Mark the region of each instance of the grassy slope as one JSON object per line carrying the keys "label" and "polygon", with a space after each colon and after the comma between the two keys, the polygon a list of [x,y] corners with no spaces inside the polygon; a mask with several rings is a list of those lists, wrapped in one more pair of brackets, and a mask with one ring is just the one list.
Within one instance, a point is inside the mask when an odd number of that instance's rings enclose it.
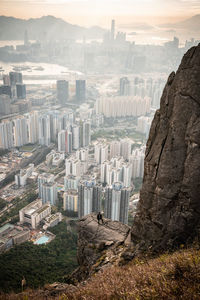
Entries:
{"label": "grassy slope", "polygon": [[200,299],[200,250],[194,249],[190,249],[188,250],[180,250],[172,254],[165,254],[158,257],[158,258],[146,260],[139,259],[135,259],[130,263],[122,267],[113,267],[108,269],[101,273],[97,274],[91,278],[85,286],[80,286],[77,292],[72,294],[66,294],[66,299],[118,299],[134,299],[138,300],[147,299],[185,299],[189,300]]}
{"label": "grassy slope", "polygon": [[[164,299],[168,300],[178,299],[191,300],[200,299],[200,250],[195,248],[187,249],[186,250],[182,249],[172,254],[165,254],[153,259],[135,259],[127,265],[120,267],[112,267],[96,274],[85,284],[80,284],[75,292],[68,292],[55,298],[61,300],[82,299],[89,300],[94,299],[96,300],[101,299],[105,300],[110,299],[114,300],[117,299],[133,299],[137,300],[158,299],[156,300]],[[10,295],[1,299],[27,299],[43,299],[37,291],[29,291],[23,296]],[[47,299],[55,299],[49,296],[48,295]]]}

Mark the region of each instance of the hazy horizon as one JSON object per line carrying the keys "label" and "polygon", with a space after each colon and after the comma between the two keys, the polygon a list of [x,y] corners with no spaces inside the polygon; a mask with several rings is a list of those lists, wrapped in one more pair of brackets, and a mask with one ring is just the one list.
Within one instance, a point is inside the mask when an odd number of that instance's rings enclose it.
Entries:
{"label": "hazy horizon", "polygon": [[81,25],[86,27],[96,25],[108,28],[110,25],[110,20],[114,18],[120,27],[130,25],[133,23],[148,23],[155,25],[166,23],[175,23],[191,17],[196,14],[200,13],[200,2],[195,0],[190,1],[186,0],[171,0],[167,1],[161,0],[123,0],[125,1],[117,0],[67,0],[19,0],[0,0],[0,15],[9,16],[25,19],[33,18],[37,18],[48,15],[52,15],[73,24]]}

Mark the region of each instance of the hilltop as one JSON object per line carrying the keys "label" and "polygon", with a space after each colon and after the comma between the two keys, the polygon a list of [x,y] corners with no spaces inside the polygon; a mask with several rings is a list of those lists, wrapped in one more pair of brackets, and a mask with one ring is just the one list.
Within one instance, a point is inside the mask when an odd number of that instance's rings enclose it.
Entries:
{"label": "hilltop", "polygon": [[88,28],[83,27],[76,25],[71,24],[59,18],[52,16],[44,16],[40,18],[30,19],[26,20],[12,17],[0,16],[0,40],[23,40],[25,31],[27,30],[29,39],[32,40],[44,40],[44,39],[53,41],[56,40],[78,39],[87,38],[92,38],[96,39],[98,38],[102,38],[107,31],[104,29],[96,26]]}

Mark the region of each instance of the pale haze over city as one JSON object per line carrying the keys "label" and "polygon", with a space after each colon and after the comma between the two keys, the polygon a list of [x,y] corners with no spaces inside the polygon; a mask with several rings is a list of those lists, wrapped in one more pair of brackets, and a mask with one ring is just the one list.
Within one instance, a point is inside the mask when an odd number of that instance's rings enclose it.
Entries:
{"label": "pale haze over city", "polygon": [[[97,272],[111,260],[117,254],[130,260],[132,248],[130,228],[140,218],[138,212],[145,203],[141,195],[147,195],[144,187],[149,170],[156,176],[155,182],[149,185],[153,188],[160,170],[156,166],[160,163],[167,136],[161,144],[161,153],[147,151],[153,143],[159,144],[155,137],[162,126],[154,126],[163,110],[162,103],[169,93],[168,89],[184,56],[191,47],[197,47],[200,42],[200,1],[194,0],[36,0],[0,0],[0,299],[16,299],[18,292],[22,300],[26,296],[32,299],[53,299],[66,292],[66,285],[71,284],[75,287],[77,283],[88,279],[89,275]],[[151,194],[161,193],[163,186],[167,186],[166,179]],[[156,156],[156,164],[144,162],[150,152],[151,158]],[[46,290],[50,291],[39,298],[36,291],[40,288]],[[102,251],[109,250],[111,254],[102,258]],[[52,284],[56,283],[60,292],[55,292]],[[162,224],[155,221],[155,225],[161,230]],[[144,211],[155,211],[148,205]],[[129,299],[151,299],[142,296]],[[97,299],[123,299],[121,298],[102,298]],[[184,99],[190,96],[185,92]],[[168,97],[165,103],[168,110]],[[127,253],[119,252],[126,248]],[[6,298],[11,293],[13,298]],[[160,120],[166,121],[168,116]],[[30,289],[34,291],[32,296]]]}

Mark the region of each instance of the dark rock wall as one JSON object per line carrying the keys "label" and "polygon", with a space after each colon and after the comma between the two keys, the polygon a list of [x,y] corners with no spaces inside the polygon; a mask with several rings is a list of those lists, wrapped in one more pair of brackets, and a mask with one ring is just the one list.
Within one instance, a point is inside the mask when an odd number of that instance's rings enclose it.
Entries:
{"label": "dark rock wall", "polygon": [[138,244],[139,248],[147,249],[149,247],[155,249],[166,248],[180,244],[194,238],[197,233],[200,222],[200,45],[190,49],[184,56],[180,66],[176,74],[173,72],[169,77],[161,98],[160,109],[156,113],[151,128],[146,150],[144,178],[138,210],[132,229],[132,241]]}

